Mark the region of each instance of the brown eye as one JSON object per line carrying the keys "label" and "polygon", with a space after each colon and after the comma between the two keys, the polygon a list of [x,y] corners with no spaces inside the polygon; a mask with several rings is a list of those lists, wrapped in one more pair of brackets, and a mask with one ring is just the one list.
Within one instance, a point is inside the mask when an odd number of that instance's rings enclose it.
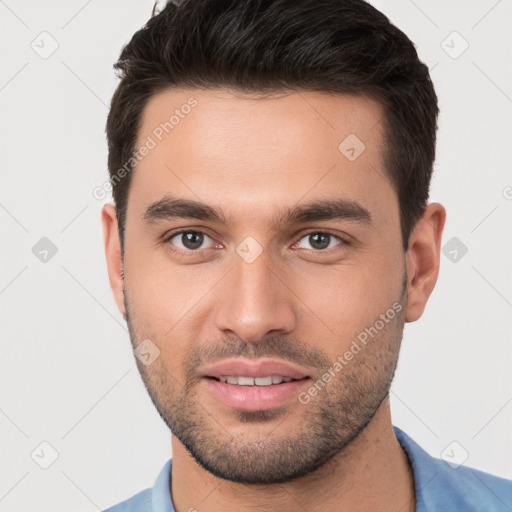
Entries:
{"label": "brown eye", "polygon": [[[310,249],[320,251],[334,247],[343,243],[342,239],[336,236],[326,232],[313,232],[306,235],[299,241],[297,245],[299,248]],[[310,247],[300,247],[302,240],[306,240]],[[337,244],[334,242],[338,242]]]}
{"label": "brown eye", "polygon": [[177,247],[182,250],[189,251],[195,251],[199,249],[205,248],[206,247],[201,247],[207,239],[213,241],[209,236],[204,233],[197,231],[181,231],[183,232],[176,233],[169,237],[168,241]]}

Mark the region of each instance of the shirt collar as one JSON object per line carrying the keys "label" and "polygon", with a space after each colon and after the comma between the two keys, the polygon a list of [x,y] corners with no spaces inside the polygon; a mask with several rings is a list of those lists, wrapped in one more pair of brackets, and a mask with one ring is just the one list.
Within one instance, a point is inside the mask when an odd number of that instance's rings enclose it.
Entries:
{"label": "shirt collar", "polygon": [[157,477],[152,490],[152,508],[153,512],[175,512],[172,501],[170,488],[172,465],[172,459],[169,459],[165,464]]}

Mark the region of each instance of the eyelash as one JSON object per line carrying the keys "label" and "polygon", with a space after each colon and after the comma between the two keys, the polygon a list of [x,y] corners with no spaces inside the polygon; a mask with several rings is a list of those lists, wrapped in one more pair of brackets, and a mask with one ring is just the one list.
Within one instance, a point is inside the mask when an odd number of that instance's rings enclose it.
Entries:
{"label": "eyelash", "polygon": [[[312,249],[301,249],[311,252],[329,254],[341,246],[346,246],[351,245],[349,241],[327,230],[313,230],[303,234],[292,244],[295,245],[301,240],[311,234],[327,234],[336,239],[341,243],[329,249],[318,250]],[[164,235],[163,240],[163,244],[169,244],[171,239],[178,235],[188,233],[192,233],[204,235],[213,240],[214,239],[202,230],[188,229],[186,230],[181,230]],[[186,250],[188,251],[177,248],[168,248],[173,252],[186,256],[192,256],[207,250],[209,249]]]}

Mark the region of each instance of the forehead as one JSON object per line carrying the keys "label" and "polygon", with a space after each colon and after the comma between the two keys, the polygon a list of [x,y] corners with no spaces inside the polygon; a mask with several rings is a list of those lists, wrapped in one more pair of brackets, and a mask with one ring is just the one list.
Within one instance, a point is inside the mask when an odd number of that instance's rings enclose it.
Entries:
{"label": "forehead", "polygon": [[[381,207],[396,195],[381,161],[383,138],[383,109],[379,103],[367,97],[313,92],[297,92],[260,97],[227,90],[174,89],[154,95],[148,102],[142,114],[135,151],[146,154],[136,164],[130,187],[130,201],[139,209],[167,193],[226,207],[240,207],[247,212],[295,203],[305,198],[344,196],[377,207],[380,199]],[[145,146],[151,149],[139,151]]]}

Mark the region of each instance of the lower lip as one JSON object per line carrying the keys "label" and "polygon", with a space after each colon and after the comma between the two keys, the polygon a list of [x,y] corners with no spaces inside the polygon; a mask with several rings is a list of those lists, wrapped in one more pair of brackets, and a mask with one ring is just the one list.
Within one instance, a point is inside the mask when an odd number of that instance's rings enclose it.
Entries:
{"label": "lower lip", "polygon": [[206,386],[220,401],[229,407],[240,410],[251,411],[272,409],[283,405],[292,399],[296,399],[301,389],[309,383],[310,379],[308,378],[267,386],[242,386],[225,383],[216,380],[212,378],[202,378]]}

